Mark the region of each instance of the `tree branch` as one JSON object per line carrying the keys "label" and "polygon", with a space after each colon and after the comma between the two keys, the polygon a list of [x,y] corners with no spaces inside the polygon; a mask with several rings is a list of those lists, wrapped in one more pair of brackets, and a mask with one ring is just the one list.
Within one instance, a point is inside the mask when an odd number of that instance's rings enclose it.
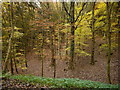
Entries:
{"label": "tree branch", "polygon": [[65,6],[64,2],[63,0],[62,4],[64,8],[65,11],[70,18],[71,16],[66,7]]}
{"label": "tree branch", "polygon": [[81,18],[75,28],[75,31],[77,29],[79,24],[82,19],[83,15],[82,14]]}
{"label": "tree branch", "polygon": [[110,15],[114,4],[114,1],[111,5],[109,12],[110,10]]}
{"label": "tree branch", "polygon": [[76,19],[75,22],[76,22],[81,14],[82,10],[83,10],[85,5],[87,4],[85,3],[83,3],[82,8],[79,12],[79,14],[78,14]]}

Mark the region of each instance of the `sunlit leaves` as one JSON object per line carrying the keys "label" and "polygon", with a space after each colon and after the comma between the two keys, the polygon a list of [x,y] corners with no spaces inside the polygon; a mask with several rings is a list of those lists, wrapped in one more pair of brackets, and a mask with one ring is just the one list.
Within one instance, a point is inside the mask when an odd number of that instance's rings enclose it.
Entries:
{"label": "sunlit leaves", "polygon": [[14,34],[14,38],[21,38],[23,35],[24,34],[17,31],[15,31]]}
{"label": "sunlit leaves", "polygon": [[27,69],[27,67],[23,67],[20,69],[25,70]]}
{"label": "sunlit leaves", "polygon": [[92,55],[82,50],[78,49],[76,49],[76,54],[77,52],[79,56],[90,56]]}
{"label": "sunlit leaves", "polygon": [[101,27],[102,29],[101,25],[102,26],[106,23],[102,22],[97,22],[96,25],[96,27]]}
{"label": "sunlit leaves", "polygon": [[97,3],[95,9],[95,16],[99,16],[99,14],[105,14],[106,6],[106,4],[104,3]]}

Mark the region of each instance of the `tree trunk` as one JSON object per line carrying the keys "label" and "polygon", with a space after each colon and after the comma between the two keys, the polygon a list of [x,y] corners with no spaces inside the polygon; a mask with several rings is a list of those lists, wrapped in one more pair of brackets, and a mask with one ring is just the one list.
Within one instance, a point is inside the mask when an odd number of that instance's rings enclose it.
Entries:
{"label": "tree trunk", "polygon": [[10,60],[11,72],[12,76],[14,73],[13,70],[14,72],[13,65],[13,55],[11,55]]}
{"label": "tree trunk", "polygon": [[7,67],[9,62],[8,58],[9,59],[11,49],[12,39],[14,34],[14,30],[13,17],[13,2],[10,3],[11,9],[11,23],[10,21],[11,25],[11,29],[12,28],[10,37],[8,43],[9,41],[8,46],[7,55],[6,56],[3,70],[6,74],[7,70]]}
{"label": "tree trunk", "polygon": [[107,34],[108,44],[108,55],[107,68],[107,73],[108,81],[111,85],[111,79],[110,72],[110,68],[111,54],[111,25],[110,14],[111,16],[110,10],[110,6],[108,1],[106,4],[107,18],[107,25],[108,25],[107,29],[108,35]]}
{"label": "tree trunk", "polygon": [[56,60],[54,59],[55,60],[54,63],[54,79],[56,76]]}
{"label": "tree trunk", "polygon": [[[25,49],[25,53],[24,53],[25,54],[25,66],[28,67],[28,64],[27,64],[27,57],[26,54],[27,54]],[[25,48],[26,49],[26,48]]]}
{"label": "tree trunk", "polygon": [[44,57],[42,53],[42,68],[41,69],[42,73],[41,74],[43,78],[44,74],[43,62]]}
{"label": "tree trunk", "polygon": [[[118,61],[120,61],[120,54],[119,56],[120,52],[120,31],[118,31]],[[120,15],[118,15],[118,28],[120,28]],[[118,2],[118,12],[116,13],[119,13],[120,12],[120,8],[119,5],[120,7],[120,2]],[[119,70],[120,70],[120,67],[118,67],[118,72]],[[119,74],[117,75],[120,75],[120,72],[117,73]],[[120,81],[120,78],[117,80]]]}
{"label": "tree trunk", "polygon": [[[56,59],[54,59],[54,79],[56,76]],[[57,50],[56,49],[54,53],[56,55],[58,54],[56,54]]]}
{"label": "tree trunk", "polygon": [[13,47],[12,45],[13,49],[13,60],[16,73],[18,74],[17,63],[16,65],[15,53],[16,55],[15,48],[16,50],[15,46],[15,42],[13,40]]}
{"label": "tree trunk", "polygon": [[43,60],[44,62],[44,39],[45,35],[44,37],[44,31],[42,31],[42,63],[41,68],[42,74],[41,72],[43,78],[44,73],[43,62],[44,64]]}
{"label": "tree trunk", "polygon": [[27,53],[27,43],[25,41],[24,51],[25,63],[26,69],[28,67],[27,60],[27,55],[26,57]]}
{"label": "tree trunk", "polygon": [[71,59],[70,60],[69,67],[72,71],[74,68],[74,38],[75,26],[73,25],[75,25],[74,12],[74,6],[75,8],[74,4],[75,6],[75,2],[71,2],[71,10],[70,8],[71,12],[71,40],[70,51],[70,55]]}
{"label": "tree trunk", "polygon": [[93,66],[95,62],[94,59],[95,46],[95,36],[94,23],[95,21],[94,16],[94,12],[95,2],[93,2],[92,17],[92,43],[91,56],[91,63]]}
{"label": "tree trunk", "polygon": [[16,72],[18,75],[18,71],[16,61],[14,57],[14,63]]}
{"label": "tree trunk", "polygon": [[61,60],[61,40],[60,33],[60,29],[58,29],[58,54]]}
{"label": "tree trunk", "polygon": [[51,35],[50,39],[51,43],[51,51],[52,55],[51,60],[51,64],[54,68],[54,79],[56,75],[56,61],[54,57],[55,56],[54,53],[55,55],[54,50],[54,41],[53,37],[54,31],[53,27],[50,27],[50,31]]}
{"label": "tree trunk", "polygon": [[71,35],[70,48],[70,58],[71,56],[69,64],[69,69],[73,70],[74,68],[74,47],[75,49],[74,40],[74,33],[77,28],[79,24],[77,25],[75,25],[75,22],[79,20],[79,23],[82,19],[80,21],[79,18],[80,17],[82,10],[83,10],[86,3],[83,3],[82,8],[79,12],[75,20],[75,16],[74,14],[75,10],[75,2],[70,2],[70,13],[69,10],[67,10],[66,6],[65,8],[65,3],[64,2],[62,3],[65,11],[69,17],[71,29]]}
{"label": "tree trunk", "polygon": [[69,32],[67,30],[66,37],[66,56],[68,56],[68,49],[67,48],[69,47],[68,40],[68,34]]}

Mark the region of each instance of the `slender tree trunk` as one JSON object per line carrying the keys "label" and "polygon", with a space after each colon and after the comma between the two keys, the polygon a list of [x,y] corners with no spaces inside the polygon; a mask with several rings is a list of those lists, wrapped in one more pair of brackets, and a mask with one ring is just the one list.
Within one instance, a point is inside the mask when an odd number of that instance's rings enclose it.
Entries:
{"label": "slender tree trunk", "polygon": [[50,27],[50,31],[51,35],[50,39],[51,43],[51,53],[52,55],[51,60],[51,64],[54,65],[54,48],[53,44],[54,46],[53,41],[53,29],[54,28]]}
{"label": "slender tree trunk", "polygon": [[107,25],[108,25],[107,29],[108,35],[107,34],[108,44],[108,55],[107,68],[107,73],[108,81],[111,85],[111,79],[110,72],[110,68],[111,54],[111,25],[110,14],[111,16],[110,10],[110,6],[108,1],[106,4],[107,18]]}
{"label": "slender tree trunk", "polygon": [[[120,63],[120,54],[119,56],[120,52],[120,31],[118,31],[118,60]],[[118,28],[120,28],[120,15],[118,14]],[[120,7],[120,2],[118,2],[118,9],[117,13],[118,13],[120,12],[120,8],[119,5]],[[118,68],[118,71],[120,71],[120,65]],[[118,72],[118,75],[120,75],[120,72]],[[120,78],[118,80],[120,83]]]}
{"label": "slender tree trunk", "polygon": [[92,17],[92,43],[91,56],[91,64],[94,65],[95,63],[94,58],[95,46],[95,36],[94,23],[95,21],[94,16],[94,12],[95,2],[93,2]]}
{"label": "slender tree trunk", "polygon": [[42,71],[41,69],[42,73],[41,72],[42,76],[43,78],[44,72],[44,66],[43,68],[44,64],[43,66],[44,61],[43,63],[44,59],[44,39],[45,35],[44,37],[44,31],[42,31],[42,39],[43,37],[42,42],[42,66],[41,64],[42,68],[41,66]]}
{"label": "slender tree trunk", "polygon": [[[70,37],[68,37],[69,31],[67,29],[66,36],[66,56],[70,55],[69,54],[67,47],[68,49],[69,46],[69,42],[68,44],[69,40],[68,38]],[[63,16],[65,24],[66,22],[67,24],[68,20],[67,21],[64,19],[69,18],[64,12]],[[63,8],[62,6],[62,10],[65,10]],[[67,26],[66,28],[68,28]],[[66,57],[66,59],[67,59],[67,58]]]}
{"label": "slender tree trunk", "polygon": [[71,59],[70,60],[69,67],[71,70],[74,69],[74,36],[75,28],[75,24],[74,13],[74,9],[75,5],[74,7],[75,3],[76,2],[71,2],[71,10],[70,8],[71,12],[71,42],[70,51],[70,55]]}
{"label": "slender tree trunk", "polygon": [[24,52],[25,56],[25,66],[28,67],[27,60],[27,58],[26,53],[27,55],[26,50],[26,46],[25,48],[25,52],[24,50],[25,54]]}
{"label": "slender tree trunk", "polygon": [[[17,64],[16,61],[15,56],[16,52],[15,48],[16,50],[15,45],[15,40],[13,40],[13,46],[12,44],[13,50],[13,60],[16,73],[18,74]],[[13,37],[14,39],[14,36]]]}
{"label": "slender tree trunk", "polygon": [[50,39],[51,43],[51,51],[52,55],[51,60],[51,64],[54,68],[54,79],[56,75],[56,61],[54,57],[55,56],[54,53],[55,55],[54,50],[54,41],[53,37],[54,31],[53,27],[50,27],[51,37],[50,36],[51,41]]}
{"label": "slender tree trunk", "polygon": [[24,51],[25,63],[26,69],[28,67],[27,60],[27,41],[25,42]]}
{"label": "slender tree trunk", "polygon": [[56,59],[54,62],[54,79],[56,76]]}
{"label": "slender tree trunk", "polygon": [[12,76],[14,74],[13,63],[13,55],[11,55],[10,60],[11,72]]}
{"label": "slender tree trunk", "polygon": [[42,69],[41,67],[42,74],[41,72],[43,78],[44,74],[43,62],[44,57],[42,53]]}
{"label": "slender tree trunk", "polygon": [[13,60],[14,62],[15,70],[18,75],[18,73],[17,64],[15,58]]}
{"label": "slender tree trunk", "polygon": [[[9,57],[10,61],[10,67],[11,73],[13,76],[14,72],[13,65],[14,53],[13,40],[12,38],[11,50],[10,53],[10,59]],[[13,37],[14,39],[14,36]]]}
{"label": "slender tree trunk", "polygon": [[6,74],[7,70],[7,68],[9,61],[10,52],[11,50],[12,40],[14,32],[14,28],[13,19],[13,2],[10,3],[11,9],[11,23],[10,21],[11,25],[11,29],[12,28],[10,37],[8,43],[9,41],[8,45],[7,56],[6,54],[5,62],[3,70]]}
{"label": "slender tree trunk", "polygon": [[67,30],[66,37],[66,47],[67,51],[66,49],[66,55],[68,55],[68,48],[67,50],[68,46],[68,34],[69,32]]}
{"label": "slender tree trunk", "polygon": [[58,29],[58,53],[60,57],[61,60],[61,49],[60,51],[61,47],[61,40],[60,33],[60,29]]}
{"label": "slender tree trunk", "polygon": [[[56,59],[53,60],[55,60],[54,63],[54,79],[56,76]],[[54,53],[55,53],[56,56],[56,49]]]}

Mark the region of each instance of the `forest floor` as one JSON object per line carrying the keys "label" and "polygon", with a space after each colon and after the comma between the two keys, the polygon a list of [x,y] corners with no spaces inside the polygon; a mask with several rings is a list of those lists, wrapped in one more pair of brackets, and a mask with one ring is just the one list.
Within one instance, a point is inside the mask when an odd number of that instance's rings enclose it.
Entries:
{"label": "forest floor", "polygon": [[19,80],[13,79],[4,79],[6,78],[2,79],[2,90],[7,90],[9,88],[13,88],[11,89],[16,88],[22,88],[26,89],[31,88],[37,88],[38,86],[28,83],[23,82]]}
{"label": "forest floor", "polygon": [[[95,56],[95,65],[91,65],[90,62],[90,56],[85,56],[83,55],[76,57],[75,62],[78,62],[76,63],[75,64],[75,69],[73,70],[69,70],[68,68],[68,64],[69,60],[66,59],[63,53],[62,58],[57,58],[56,61],[56,78],[78,78],[82,80],[88,80],[97,81],[101,82],[108,83],[107,78],[107,59],[106,52],[101,49],[100,51],[98,48],[99,44],[104,43],[99,41],[103,41],[99,39],[96,40],[96,41]],[[24,71],[19,70],[19,73],[22,74],[31,74],[37,76],[41,76],[41,62],[40,58],[36,55],[34,51],[32,51],[27,54],[28,63],[28,67],[27,70],[22,70]],[[118,63],[117,50],[113,53],[111,61],[111,79],[113,84],[117,84],[118,82]],[[46,56],[44,60],[44,77],[53,77],[53,67],[51,65],[51,58],[50,60],[51,53],[49,49],[46,49],[45,52]],[[90,50],[90,46],[89,46],[85,48],[85,51],[89,53],[91,52]]]}

